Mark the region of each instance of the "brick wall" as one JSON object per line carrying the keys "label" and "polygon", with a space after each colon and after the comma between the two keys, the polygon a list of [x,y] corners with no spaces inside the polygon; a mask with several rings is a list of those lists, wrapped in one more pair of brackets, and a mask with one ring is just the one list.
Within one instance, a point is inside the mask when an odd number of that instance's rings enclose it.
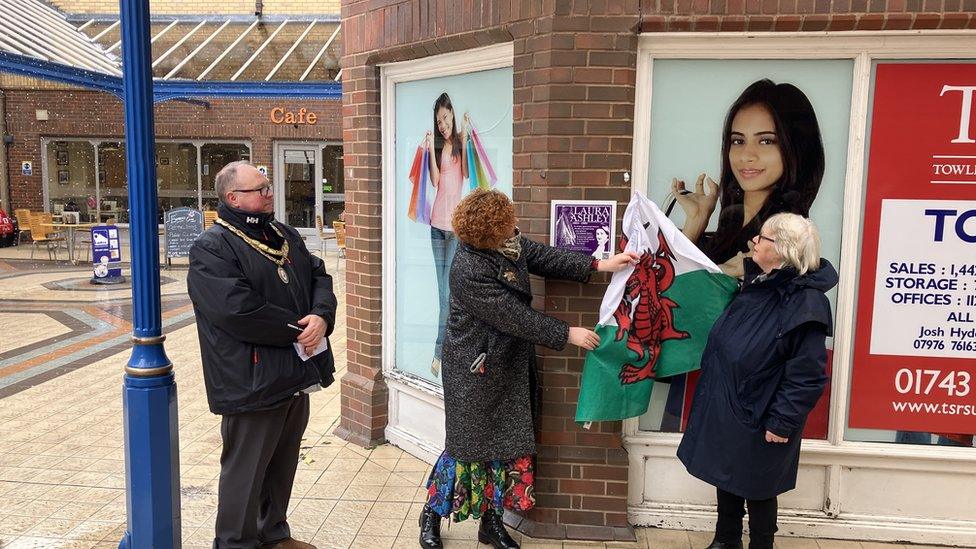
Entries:
{"label": "brick wall", "polygon": [[[231,0],[219,1],[197,0],[150,0],[150,11],[155,14],[254,14],[255,0]],[[335,14],[339,12],[339,0],[263,0],[263,13],[270,15],[275,14]],[[67,13],[107,14],[119,12],[119,0],[48,0],[51,5]]]}
{"label": "brick wall", "polygon": [[[155,115],[156,137],[163,138],[250,140],[252,145],[252,162],[273,167],[273,143],[277,140],[300,141],[340,140],[340,106],[337,101],[315,100],[221,100],[209,102],[210,107],[177,101],[164,102],[156,106]],[[121,101],[109,94],[91,91],[38,91],[7,89],[6,94],[7,132],[15,139],[8,152],[12,207],[38,210],[43,208],[41,158],[41,137],[117,137],[124,140],[124,117]],[[318,115],[317,125],[298,127],[270,123],[270,111],[275,105],[291,109],[306,107]],[[35,167],[32,176],[22,176],[20,170],[22,161],[32,161]],[[47,109],[50,120],[38,122],[35,113],[36,109]]]}
{"label": "brick wall", "polygon": [[[381,157],[379,64],[510,41],[514,48],[513,182],[516,205],[523,230],[530,237],[547,243],[550,199],[616,199],[621,217],[631,190],[621,176],[631,165],[638,32],[664,31],[876,29],[903,28],[955,28],[974,24],[970,13],[976,0],[543,0],[343,0],[341,16],[345,35],[343,129],[347,175],[347,214],[351,214],[348,247],[348,373],[342,378],[342,415],[337,433],[362,445],[380,442],[387,419],[387,393],[381,365]],[[591,431],[583,431],[573,422],[582,362],[581,354],[574,347],[559,353],[538,349],[544,395],[538,451],[537,506],[519,528],[535,536],[613,539],[625,532],[628,464],[619,422],[596,424]],[[538,308],[573,325],[595,325],[607,277],[601,276],[591,285],[536,281]]]}
{"label": "brick wall", "polygon": [[823,31],[937,29],[976,29],[976,0],[642,0],[643,15],[641,29],[645,32],[672,31],[724,32],[729,31]]}

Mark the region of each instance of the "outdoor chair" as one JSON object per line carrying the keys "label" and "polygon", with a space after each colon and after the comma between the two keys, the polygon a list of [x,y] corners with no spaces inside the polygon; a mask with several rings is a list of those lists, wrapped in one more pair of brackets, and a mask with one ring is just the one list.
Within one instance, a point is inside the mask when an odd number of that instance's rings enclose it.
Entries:
{"label": "outdoor chair", "polygon": [[17,240],[18,244],[22,242],[24,236],[30,233],[30,209],[15,209],[14,214],[15,218],[17,221],[19,229],[19,234]]}
{"label": "outdoor chair", "polygon": [[320,255],[324,260],[326,256],[327,246],[327,240],[336,238],[335,234],[330,234],[325,231],[323,220],[321,215],[316,215],[316,226],[320,240]]}
{"label": "outdoor chair", "polygon": [[345,258],[346,242],[346,226],[345,222],[338,221],[334,221],[333,226],[335,233],[336,244],[338,248],[337,271],[340,267],[340,263],[339,259]]}
{"label": "outdoor chair", "polygon": [[49,255],[49,259],[57,260],[56,248],[62,243],[66,243],[66,237],[61,233],[57,232],[50,228],[42,226],[53,222],[53,214],[40,212],[30,214],[30,223],[32,239],[32,244],[31,259],[33,259],[36,250],[39,244],[44,244],[47,248]]}

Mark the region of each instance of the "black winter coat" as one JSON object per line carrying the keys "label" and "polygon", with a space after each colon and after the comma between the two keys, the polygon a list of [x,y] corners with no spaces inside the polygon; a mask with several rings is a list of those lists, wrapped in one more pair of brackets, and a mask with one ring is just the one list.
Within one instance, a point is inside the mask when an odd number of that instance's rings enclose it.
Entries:
{"label": "black winter coat", "polygon": [[[478,249],[462,243],[454,259],[450,275],[450,309],[442,358],[446,431],[446,450],[453,458],[468,462],[512,459],[535,452],[533,420],[536,396],[535,344],[561,350],[567,344],[569,327],[566,323],[533,309],[529,275],[585,282],[589,279],[592,257],[547,246],[522,237],[522,255],[514,262],[496,251]],[[482,352],[485,356],[483,372],[471,367]]]}
{"label": "black winter coat", "polygon": [[[290,281],[285,285],[276,273],[277,266],[224,227],[215,224],[201,235],[190,248],[190,268],[187,278],[188,291],[194,307],[202,357],[205,386],[211,411],[216,414],[231,414],[268,408],[315,384],[327,386],[333,382],[334,360],[331,348],[303,363],[293,347],[298,332],[286,326],[311,313],[322,316],[328,324],[326,338],[334,328],[337,303],[330,277],[321,259],[309,253],[298,233],[290,227],[276,223],[289,242],[289,262],[284,265]],[[229,214],[222,210],[221,217]]]}
{"label": "black winter coat", "polygon": [[[746,284],[713,326],[702,357],[701,374],[694,396],[688,426],[678,449],[678,456],[692,475],[727,492],[749,499],[766,499],[795,488],[803,427],[808,414],[820,397],[827,380],[825,338],[832,333],[831,309],[825,293],[838,282],[837,272],[827,260],[821,260],[821,269],[801,275],[791,268],[774,271],[765,280]],[[761,272],[751,260],[746,260],[745,280],[751,281]],[[766,430],[789,439],[788,443],[767,443],[765,437]]]}

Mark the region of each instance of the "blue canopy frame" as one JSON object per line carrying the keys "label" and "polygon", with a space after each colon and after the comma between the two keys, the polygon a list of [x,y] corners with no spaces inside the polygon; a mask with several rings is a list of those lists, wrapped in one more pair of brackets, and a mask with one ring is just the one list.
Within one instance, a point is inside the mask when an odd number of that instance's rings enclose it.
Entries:
{"label": "blue canopy frame", "polygon": [[[210,98],[298,98],[342,100],[342,84],[338,82],[247,82],[176,80],[154,79],[152,92],[154,104],[173,99]],[[124,95],[122,78],[106,74],[7,52],[0,51],[0,71],[35,78],[50,80],[110,93],[122,99]]]}

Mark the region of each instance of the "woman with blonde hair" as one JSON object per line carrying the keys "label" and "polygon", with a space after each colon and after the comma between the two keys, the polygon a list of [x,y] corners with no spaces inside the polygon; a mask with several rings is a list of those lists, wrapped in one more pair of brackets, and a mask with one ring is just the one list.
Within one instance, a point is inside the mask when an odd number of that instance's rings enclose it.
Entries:
{"label": "woman with blonde hair", "polygon": [[575,326],[533,309],[529,274],[550,278],[586,282],[593,271],[616,272],[639,259],[632,251],[601,260],[582,253],[563,251],[520,236],[512,202],[499,191],[475,190],[458,204],[452,219],[454,232],[461,242],[450,271],[450,307],[442,357],[446,433],[445,450],[434,466],[428,483],[428,501],[420,517],[420,546],[429,549],[441,549],[440,518],[452,516],[455,521],[480,517],[479,540],[498,549],[519,548],[500,520],[505,508],[524,512],[534,506],[533,485],[535,444],[534,427],[538,406],[535,360],[535,344],[561,351],[568,343],[590,351],[600,342],[596,332]]}
{"label": "woman with blonde hair", "polygon": [[820,257],[821,245],[817,229],[811,221],[797,214],[781,213],[769,217],[753,240],[752,255],[744,261],[745,279],[739,294],[714,324],[702,356],[701,375],[694,396],[688,425],[677,453],[690,474],[716,487],[718,519],[712,549],[741,549],[744,516],[748,504],[751,549],[772,549],[776,529],[777,495],[795,488],[802,433],[807,416],[819,399],[827,382],[825,338],[832,333],[831,307],[825,293],[837,284],[838,276],[831,263]]}

